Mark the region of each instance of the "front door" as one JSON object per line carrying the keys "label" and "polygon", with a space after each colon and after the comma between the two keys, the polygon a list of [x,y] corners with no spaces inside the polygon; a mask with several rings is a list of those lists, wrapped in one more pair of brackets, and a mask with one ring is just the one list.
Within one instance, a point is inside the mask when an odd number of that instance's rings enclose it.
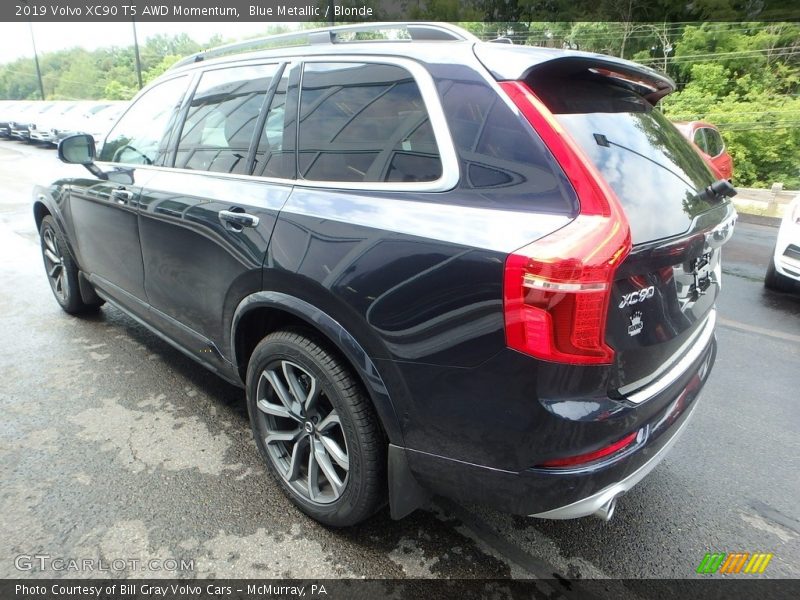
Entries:
{"label": "front door", "polygon": [[184,76],[166,81],[151,88],[137,99],[110,132],[98,156],[101,169],[109,175],[107,180],[91,177],[75,181],[71,187],[69,205],[74,230],[70,236],[75,242],[78,262],[100,292],[140,315],[144,313],[147,300],[144,285],[144,274],[137,214],[142,186],[152,172],[142,166],[161,164],[166,154],[166,136],[172,125],[188,83],[188,77]]}

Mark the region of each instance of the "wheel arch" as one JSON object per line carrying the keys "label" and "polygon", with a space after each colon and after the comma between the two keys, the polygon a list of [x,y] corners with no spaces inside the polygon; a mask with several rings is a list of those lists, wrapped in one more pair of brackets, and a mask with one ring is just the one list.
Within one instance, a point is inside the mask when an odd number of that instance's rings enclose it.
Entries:
{"label": "wheel arch", "polygon": [[42,199],[39,196],[34,202],[33,206],[33,210],[37,233],[41,228],[42,222],[45,216],[52,216],[52,212]]}
{"label": "wheel arch", "polygon": [[367,392],[390,443],[403,447],[403,438],[399,420],[387,388],[376,366],[360,343],[335,319],[317,307],[299,298],[281,292],[261,291],[250,295],[240,302],[233,316],[231,327],[231,356],[233,364],[244,382],[250,355],[258,342],[269,333],[284,327],[301,326],[312,329],[324,338],[351,366]]}

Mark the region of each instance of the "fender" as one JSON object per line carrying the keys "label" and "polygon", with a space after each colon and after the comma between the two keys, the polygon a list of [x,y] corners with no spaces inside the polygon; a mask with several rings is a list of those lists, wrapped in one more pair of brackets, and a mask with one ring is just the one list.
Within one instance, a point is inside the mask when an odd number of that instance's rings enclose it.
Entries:
{"label": "fender", "polygon": [[386,387],[375,365],[364,349],[344,327],[329,315],[306,301],[284,293],[271,291],[262,291],[251,294],[241,301],[234,314],[231,326],[231,356],[235,366],[239,362],[236,353],[235,334],[239,321],[251,310],[262,307],[276,308],[288,312],[312,325],[326,337],[352,364],[365,385],[389,439],[387,470],[390,514],[393,519],[400,519],[422,506],[431,498],[431,492],[419,484],[409,466],[403,442],[402,432],[396,412]]}
{"label": "fender", "polygon": [[[52,218],[54,225],[66,242],[67,249],[75,262],[79,264],[76,252],[67,230],[66,224],[58,203],[53,199],[51,193],[52,187],[35,186],[33,192],[33,213],[34,219],[37,224],[37,235],[39,222],[38,215],[42,206]],[[78,270],[79,292],[85,302],[94,303],[100,299],[83,270]],[[60,194],[69,194],[60,184],[58,188]]]}
{"label": "fender", "polygon": [[65,186],[63,181],[59,181],[49,186],[35,186],[33,190],[33,203],[32,208],[34,220],[38,222],[37,215],[41,205],[52,217],[55,225],[59,232],[66,241],[69,251],[73,258],[77,261],[77,256],[72,241],[67,233],[67,227],[58,201],[53,198],[54,188],[56,193],[60,195],[69,194],[69,190]]}
{"label": "fender", "polygon": [[[66,238],[63,218],[58,207],[45,187],[36,185],[33,190],[33,202],[32,206],[34,219],[38,222],[37,213],[40,211],[39,204],[52,216],[56,226],[61,234]],[[68,244],[71,242],[67,239]]]}
{"label": "fender", "polygon": [[272,291],[260,291],[252,294],[243,299],[236,308],[231,325],[230,337],[232,364],[239,365],[235,340],[236,330],[241,319],[253,309],[265,307],[283,310],[307,322],[321,332],[350,362],[365,385],[390,441],[394,444],[403,445],[403,437],[398,418],[386,386],[375,365],[364,349],[342,325],[326,313],[308,302],[284,293]]}

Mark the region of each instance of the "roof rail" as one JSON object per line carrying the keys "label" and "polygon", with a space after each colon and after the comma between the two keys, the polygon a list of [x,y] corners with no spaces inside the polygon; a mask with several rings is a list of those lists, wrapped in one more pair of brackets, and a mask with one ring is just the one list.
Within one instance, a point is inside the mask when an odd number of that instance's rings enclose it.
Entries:
{"label": "roof rail", "polygon": [[370,42],[447,41],[479,41],[477,37],[462,28],[444,23],[402,22],[386,22],[384,23],[365,23],[295,31],[241,41],[205,50],[186,57],[175,63],[171,68],[175,68],[207,59],[276,43],[282,45],[306,45],[343,43],[338,39],[341,33],[357,33],[404,29],[410,39],[375,40],[361,40]]}

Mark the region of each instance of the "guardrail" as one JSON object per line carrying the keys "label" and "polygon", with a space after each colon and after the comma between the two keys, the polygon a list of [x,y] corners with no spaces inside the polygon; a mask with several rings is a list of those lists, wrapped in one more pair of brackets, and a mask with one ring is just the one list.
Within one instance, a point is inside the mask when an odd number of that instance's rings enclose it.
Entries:
{"label": "guardrail", "polygon": [[777,185],[770,189],[742,188],[736,187],[738,194],[734,198],[734,203],[739,211],[751,214],[776,217],[782,217],[785,206],[795,198],[800,192],[791,190],[784,190]]}

